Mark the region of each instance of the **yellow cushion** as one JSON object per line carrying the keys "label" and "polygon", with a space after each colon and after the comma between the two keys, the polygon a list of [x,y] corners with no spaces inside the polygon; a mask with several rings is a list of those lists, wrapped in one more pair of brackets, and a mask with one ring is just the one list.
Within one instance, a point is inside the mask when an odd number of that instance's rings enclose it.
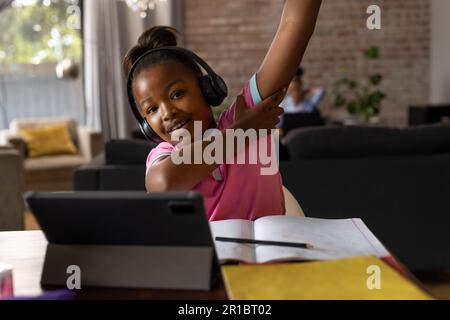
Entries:
{"label": "yellow cushion", "polygon": [[19,130],[19,134],[23,137],[27,144],[28,150],[28,157],[32,158],[46,155],[67,154],[76,154],[78,151],[71,139],[68,128],[66,124],[53,124],[44,126],[32,128],[24,128]]}

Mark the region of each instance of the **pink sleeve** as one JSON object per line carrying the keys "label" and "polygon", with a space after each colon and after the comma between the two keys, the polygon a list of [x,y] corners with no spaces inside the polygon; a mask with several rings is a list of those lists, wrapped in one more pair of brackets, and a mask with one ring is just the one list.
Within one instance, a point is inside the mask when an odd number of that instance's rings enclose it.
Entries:
{"label": "pink sleeve", "polygon": [[[250,108],[254,107],[257,104],[261,102],[261,98],[258,89],[256,85],[256,74],[252,76],[249,82],[245,85],[240,94],[244,96],[247,107]],[[230,107],[222,113],[219,119],[218,124],[218,129],[225,129],[231,126],[234,120],[235,106],[236,101],[234,101]]]}
{"label": "pink sleeve", "polygon": [[174,146],[167,142],[162,142],[152,149],[149,154],[146,161],[146,174],[151,165],[152,166],[157,160],[158,160],[171,154],[175,148]]}

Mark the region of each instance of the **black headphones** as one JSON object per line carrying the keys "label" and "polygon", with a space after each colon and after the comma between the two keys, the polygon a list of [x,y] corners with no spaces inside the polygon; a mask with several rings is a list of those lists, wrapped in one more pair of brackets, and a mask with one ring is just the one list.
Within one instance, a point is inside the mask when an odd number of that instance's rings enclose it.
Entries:
{"label": "black headphones", "polygon": [[142,59],[150,54],[159,51],[170,51],[192,60],[202,67],[208,74],[199,77],[199,86],[205,100],[210,106],[219,106],[228,95],[228,89],[223,79],[213,71],[211,67],[203,60],[193,52],[184,48],[173,46],[167,46],[149,50],[139,57],[132,66],[128,75],[127,84],[127,88],[128,100],[135,118],[138,120],[141,131],[145,138],[156,143],[159,143],[163,141],[154,131],[150,126],[145,118],[141,116],[139,109],[134,97],[132,90],[133,74]]}

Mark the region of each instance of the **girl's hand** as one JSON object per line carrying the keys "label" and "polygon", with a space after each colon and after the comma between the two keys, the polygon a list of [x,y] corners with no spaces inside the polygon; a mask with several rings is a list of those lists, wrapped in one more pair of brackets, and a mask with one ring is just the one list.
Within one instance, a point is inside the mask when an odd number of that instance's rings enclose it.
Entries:
{"label": "girl's hand", "polygon": [[261,97],[266,97],[276,90],[289,85],[297,69],[300,64],[310,38],[313,33],[322,0],[285,0],[283,12],[277,32],[257,74],[257,87]]}
{"label": "girl's hand", "polygon": [[241,129],[245,130],[250,129],[268,129],[266,130],[274,129],[280,120],[279,116],[283,114],[283,108],[279,107],[279,106],[285,95],[286,90],[282,89],[265,99],[260,103],[252,108],[247,107],[243,96],[239,95],[236,100],[235,113],[234,121],[230,129]]}

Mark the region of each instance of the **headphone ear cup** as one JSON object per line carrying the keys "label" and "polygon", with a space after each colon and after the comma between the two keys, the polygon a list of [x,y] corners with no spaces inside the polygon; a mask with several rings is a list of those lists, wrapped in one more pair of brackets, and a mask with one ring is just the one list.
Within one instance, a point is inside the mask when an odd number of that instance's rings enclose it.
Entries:
{"label": "headphone ear cup", "polygon": [[212,81],[212,83],[214,87],[215,90],[221,98],[223,103],[223,101],[228,95],[228,89],[226,84],[224,80],[219,76],[215,74],[215,75],[212,76],[214,81]]}
{"label": "headphone ear cup", "polygon": [[140,127],[141,131],[145,138],[153,142],[158,143],[163,142],[163,138],[162,140],[154,131],[145,119],[143,119],[141,125],[140,123]]}
{"label": "headphone ear cup", "polygon": [[207,75],[202,75],[199,79],[199,85],[206,102],[211,106],[219,106],[223,101],[225,97],[222,92],[219,92],[214,85],[211,76]]}

